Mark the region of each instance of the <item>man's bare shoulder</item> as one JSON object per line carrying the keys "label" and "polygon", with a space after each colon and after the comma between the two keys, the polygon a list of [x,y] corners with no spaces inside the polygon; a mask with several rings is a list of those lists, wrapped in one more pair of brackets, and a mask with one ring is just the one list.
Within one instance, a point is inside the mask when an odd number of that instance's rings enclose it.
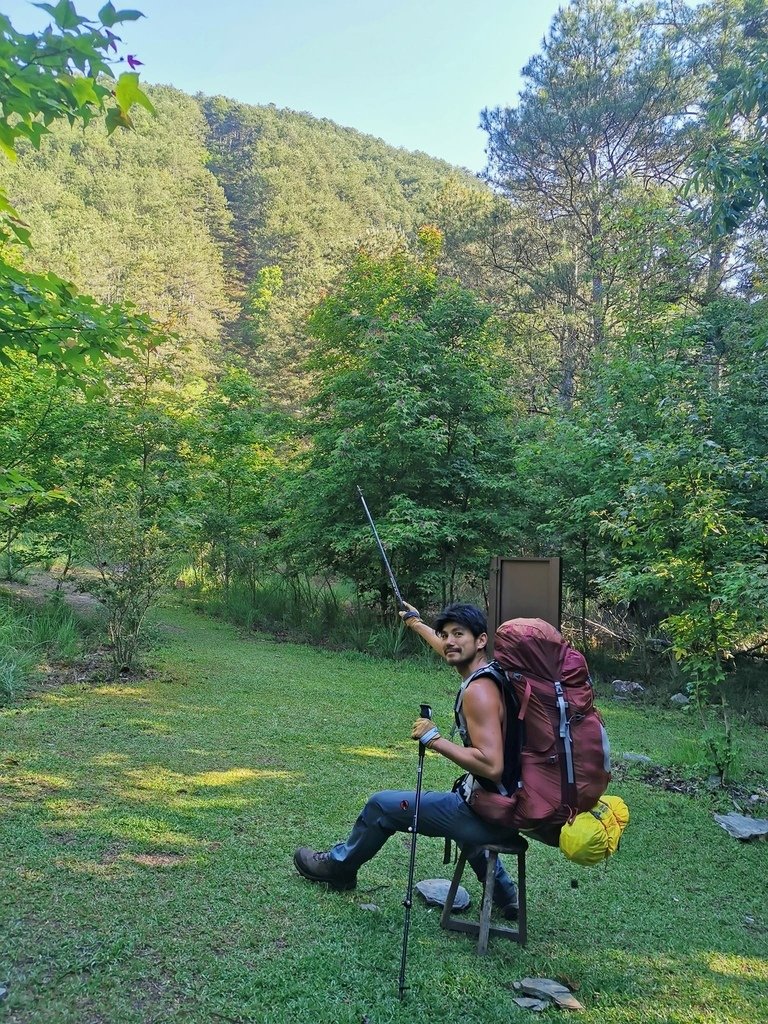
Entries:
{"label": "man's bare shoulder", "polygon": [[464,696],[464,705],[466,709],[475,710],[485,710],[489,711],[500,708],[502,703],[501,693],[498,684],[490,674],[483,674],[472,680],[466,690]]}

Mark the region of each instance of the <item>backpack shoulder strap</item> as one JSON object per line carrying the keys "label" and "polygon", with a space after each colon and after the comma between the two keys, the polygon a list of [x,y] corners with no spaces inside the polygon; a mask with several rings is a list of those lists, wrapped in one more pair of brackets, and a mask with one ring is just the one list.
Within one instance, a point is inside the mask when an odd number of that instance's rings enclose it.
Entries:
{"label": "backpack shoulder strap", "polygon": [[482,666],[481,666],[463,680],[457,695],[456,701],[455,710],[459,710],[463,701],[464,694],[468,686],[476,679],[485,676],[491,677],[503,692],[505,689],[506,676],[497,661],[492,661]]}
{"label": "backpack shoulder strap", "polygon": [[[517,715],[519,703],[514,692],[508,684],[506,674],[497,661],[494,660],[480,667],[463,680],[455,700],[454,711],[456,722],[458,722],[463,702],[464,693],[471,682],[478,678],[485,676],[492,678],[501,691],[502,697],[508,706],[513,705],[511,709]],[[462,732],[456,723],[451,733],[452,738],[457,731]]]}
{"label": "backpack shoulder strap", "polygon": [[503,688],[506,678],[506,674],[497,661],[492,660],[472,674],[473,678],[483,675],[489,675],[499,686]]}
{"label": "backpack shoulder strap", "polygon": [[503,732],[504,754],[504,770],[501,783],[497,787],[497,791],[507,796],[513,793],[518,786],[520,774],[520,761],[523,739],[523,731],[522,722],[513,729],[512,724],[514,719],[523,719],[520,713],[520,702],[503,669],[497,661],[492,661],[477,669],[464,680],[457,694],[454,709],[455,724],[451,732],[451,739],[458,733],[466,744],[466,724],[462,710],[463,697],[467,688],[473,680],[485,676],[492,678],[497,685],[506,707],[506,724]]}

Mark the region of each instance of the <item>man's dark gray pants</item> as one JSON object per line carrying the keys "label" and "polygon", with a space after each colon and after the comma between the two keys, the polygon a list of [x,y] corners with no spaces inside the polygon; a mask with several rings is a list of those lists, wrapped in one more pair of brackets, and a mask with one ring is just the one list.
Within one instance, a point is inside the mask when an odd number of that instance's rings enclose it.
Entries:
{"label": "man's dark gray pants", "polygon": [[[489,844],[504,844],[517,834],[485,822],[472,811],[457,792],[422,792],[417,830],[420,835],[451,838],[467,855],[468,860],[480,881],[485,879],[485,858],[479,847]],[[382,791],[371,796],[360,814],[347,840],[337,844],[329,851],[331,859],[346,869],[354,872],[378,852],[390,836],[397,832],[407,832],[412,825],[416,795],[414,791]],[[501,905],[516,901],[516,887],[498,859],[494,891],[495,901]]]}

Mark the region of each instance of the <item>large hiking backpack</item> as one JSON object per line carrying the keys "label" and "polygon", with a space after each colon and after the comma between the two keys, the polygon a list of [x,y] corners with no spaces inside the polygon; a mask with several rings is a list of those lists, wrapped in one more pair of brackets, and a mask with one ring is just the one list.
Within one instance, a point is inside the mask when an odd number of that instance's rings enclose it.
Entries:
{"label": "large hiking backpack", "polygon": [[501,784],[507,795],[476,788],[469,801],[474,810],[486,820],[515,829],[549,832],[549,841],[556,845],[558,830],[551,829],[594,807],[610,781],[609,745],[601,717],[593,703],[593,689],[585,657],[569,645],[555,628],[541,619],[516,618],[503,623],[496,632],[493,656],[503,673],[503,687],[507,711],[504,771]]}

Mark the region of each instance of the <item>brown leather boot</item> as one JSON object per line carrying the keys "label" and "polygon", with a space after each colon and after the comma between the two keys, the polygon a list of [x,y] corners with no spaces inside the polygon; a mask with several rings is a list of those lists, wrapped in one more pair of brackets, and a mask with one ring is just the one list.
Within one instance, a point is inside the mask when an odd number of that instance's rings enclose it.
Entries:
{"label": "brown leather boot", "polygon": [[330,858],[330,853],[315,851],[307,847],[303,847],[296,850],[294,857],[294,864],[299,874],[311,881],[327,883],[334,890],[350,890],[355,889],[357,880],[356,872],[345,868]]}

